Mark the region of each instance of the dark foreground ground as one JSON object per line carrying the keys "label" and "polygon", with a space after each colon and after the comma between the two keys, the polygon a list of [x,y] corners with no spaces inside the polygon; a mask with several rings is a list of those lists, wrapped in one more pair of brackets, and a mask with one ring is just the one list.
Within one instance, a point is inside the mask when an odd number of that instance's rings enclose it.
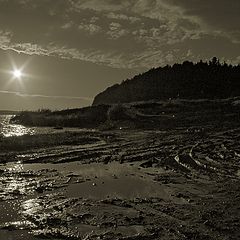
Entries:
{"label": "dark foreground ground", "polygon": [[73,133],[67,133],[63,132],[56,135],[41,135],[42,142],[38,136],[28,136],[6,140],[2,140],[0,158],[0,239],[6,240],[15,239],[23,240],[42,239],[112,239],[145,240],[152,239],[205,239],[227,240],[240,238],[240,150],[239,146],[240,134],[240,125],[236,115],[229,122],[229,116],[225,116],[227,120],[220,125],[221,119],[202,122],[200,118],[196,127],[182,126],[169,129],[126,129],[106,131],[93,131]]}

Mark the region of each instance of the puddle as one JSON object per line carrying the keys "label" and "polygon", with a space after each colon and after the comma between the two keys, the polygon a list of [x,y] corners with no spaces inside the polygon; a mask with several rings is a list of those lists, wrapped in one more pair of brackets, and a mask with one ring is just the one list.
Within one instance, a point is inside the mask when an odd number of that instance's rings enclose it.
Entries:
{"label": "puddle", "polygon": [[92,236],[90,235],[101,235],[106,233],[110,231],[108,230],[112,230],[115,234],[119,234],[123,236],[134,236],[145,233],[144,228],[142,225],[121,226],[117,226],[117,225],[111,228],[106,229],[95,226],[84,224],[75,224],[73,230],[77,236],[82,236],[82,239],[89,239],[87,238]]}
{"label": "puddle", "polygon": [[[114,162],[107,164],[98,163],[88,164],[82,164],[75,162],[60,164],[23,164],[18,162],[16,163],[11,163],[1,166],[0,169],[4,169],[9,172],[20,172],[33,171],[35,172],[44,170],[50,171],[55,170],[65,176],[69,183],[64,192],[65,192],[66,197],[78,197],[98,199],[110,197],[128,198],[141,197],[150,197],[148,196],[166,198],[167,194],[163,186],[159,183],[154,182],[151,176],[147,174],[152,169],[142,169],[136,164],[132,166],[132,164],[119,164],[118,162]],[[152,170],[155,174],[156,169]],[[62,191],[61,187],[58,191]]]}
{"label": "puddle", "polygon": [[[0,230],[0,239],[3,240],[37,240],[37,238],[34,238],[30,233],[29,234],[27,230],[16,230],[12,231],[6,230]],[[38,240],[40,240],[39,237]]]}
{"label": "puddle", "polygon": [[[26,230],[31,229],[32,223],[23,221],[25,215],[34,215],[43,209],[39,197],[47,194],[47,190],[42,193],[34,192],[34,182],[39,181],[31,176],[36,176],[43,179],[47,176],[51,176],[49,184],[56,184],[58,175],[65,181],[64,187],[55,188],[51,192],[52,194],[59,193],[67,198],[81,198],[99,200],[110,198],[130,199],[137,198],[141,198],[156,197],[164,199],[169,199],[169,194],[166,189],[167,187],[157,182],[153,181],[153,175],[150,175],[151,168],[145,169],[139,168],[139,163],[135,164],[127,163],[121,164],[117,162],[113,162],[108,164],[99,163],[87,164],[81,164],[77,162],[58,164],[24,164],[20,162],[10,163],[0,165],[0,169],[5,171],[2,178],[5,182],[1,190],[2,194],[12,193],[10,195],[17,198],[15,200],[7,199],[4,201],[0,202],[0,239],[9,240],[15,239],[24,240],[31,240],[36,239],[29,234]],[[82,236],[91,232],[98,232],[98,229],[92,229],[92,226],[83,224],[76,226],[76,230]],[[128,229],[130,236],[142,232],[141,228],[136,225]],[[127,230],[119,227],[115,230],[122,234]],[[50,173],[55,170],[58,174],[56,175]],[[156,173],[156,169],[152,169],[152,173]],[[26,173],[30,173],[30,178]],[[2,227],[10,226],[6,229]],[[26,194],[21,195],[22,192]]]}
{"label": "puddle", "polygon": [[75,234],[79,236],[84,236],[87,240],[87,236],[89,236],[92,234],[90,233],[98,234],[102,234],[103,232],[103,230],[96,226],[93,226],[85,224],[76,224],[72,230],[76,233]]}
{"label": "puddle", "polygon": [[0,202],[0,213],[1,211],[0,218],[0,239],[3,240],[33,240],[37,239],[33,237],[29,232],[29,230],[27,230],[32,223],[29,222],[24,220],[22,214],[21,216],[21,212],[22,204],[23,200],[13,200],[9,201],[4,201]]}
{"label": "puddle", "polygon": [[118,162],[113,162],[106,164],[101,163],[97,163],[83,164],[78,162],[62,163],[57,164],[51,163],[34,163],[28,164],[24,163],[24,164],[19,161],[14,163],[13,162],[5,164],[0,164],[0,170],[15,172],[37,171],[46,170],[55,170],[64,174],[71,173],[80,175],[85,176],[99,176],[97,177],[103,176],[117,174],[123,175],[128,174],[133,174],[139,172],[145,172],[156,173],[165,172],[160,169],[152,168],[143,169],[138,166],[143,162],[135,162],[134,164],[128,163],[121,164]]}
{"label": "puddle", "polygon": [[70,184],[66,189],[66,196],[73,197],[78,197],[95,199],[114,198],[125,198],[130,199],[139,197],[140,198],[145,198],[150,196],[155,197],[167,198],[168,196],[164,189],[160,184],[134,176],[125,176],[117,177],[101,177],[96,179],[81,183],[74,184]]}
{"label": "puddle", "polygon": [[[13,201],[8,201],[0,202],[0,213],[1,211],[0,218],[0,225],[2,226],[4,223],[12,221],[20,221],[22,219],[20,215],[18,213],[20,209],[21,205],[19,200],[11,200]],[[1,237],[0,239],[2,239]]]}

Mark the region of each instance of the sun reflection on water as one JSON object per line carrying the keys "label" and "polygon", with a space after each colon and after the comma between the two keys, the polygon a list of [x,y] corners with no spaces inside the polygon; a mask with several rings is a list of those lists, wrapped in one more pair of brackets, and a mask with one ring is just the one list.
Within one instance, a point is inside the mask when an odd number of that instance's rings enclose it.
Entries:
{"label": "sun reflection on water", "polygon": [[17,136],[21,136],[27,134],[33,134],[34,132],[34,130],[29,129],[21,125],[17,125],[11,124],[7,126],[8,127],[3,128],[3,135],[6,137]]}
{"label": "sun reflection on water", "polygon": [[10,167],[5,170],[11,173],[18,173],[22,171],[23,169],[23,165],[21,161],[18,161],[14,163],[15,164],[10,165]]}
{"label": "sun reflection on water", "polygon": [[[0,225],[6,228],[6,229],[23,230],[34,228],[36,227],[34,223],[29,221],[25,219],[24,215],[35,211],[40,208],[38,208],[39,204],[33,200],[28,199],[33,196],[34,190],[33,185],[30,178],[26,177],[27,172],[24,170],[24,166],[21,160],[13,163],[9,166],[5,164],[4,170],[4,174],[0,178],[0,186],[1,188],[0,199],[3,200],[0,205]],[[9,238],[8,236],[15,236],[7,233],[10,232],[3,233],[3,231],[1,236],[0,232],[0,239],[20,239],[13,237]],[[2,235],[6,235],[7,238],[2,238]],[[28,234],[25,235],[28,236]]]}
{"label": "sun reflection on water", "polygon": [[32,135],[33,133],[34,135],[34,129],[25,127],[25,126],[20,125],[16,124],[12,124],[11,125],[10,120],[12,116],[13,115],[8,115],[4,116],[0,116],[0,128],[1,134],[5,137],[20,136],[28,134]]}
{"label": "sun reflection on water", "polygon": [[42,208],[41,204],[40,204],[38,199],[32,198],[34,199],[31,199],[27,200],[22,203],[23,214],[25,215],[29,215],[36,214],[37,212],[42,210]]}
{"label": "sun reflection on water", "polygon": [[5,169],[5,170],[9,175],[6,180],[5,189],[6,192],[13,194],[21,195],[25,194],[28,183],[26,179],[18,175],[23,171],[23,166],[22,162],[19,161],[9,168]]}

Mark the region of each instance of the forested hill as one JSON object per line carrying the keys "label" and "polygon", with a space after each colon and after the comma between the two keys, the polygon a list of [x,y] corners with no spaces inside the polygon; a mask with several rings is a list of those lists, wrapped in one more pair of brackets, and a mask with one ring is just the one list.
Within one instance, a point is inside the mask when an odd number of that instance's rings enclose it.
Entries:
{"label": "forested hill", "polygon": [[240,96],[240,65],[234,66],[220,63],[218,59],[215,56],[211,61],[207,62],[201,61],[197,63],[186,61],[181,64],[174,64],[172,67],[168,65],[164,67],[154,68],[142,74],[140,74],[131,79],[128,79],[119,84],[114,85],[108,88],[104,91],[96,96],[93,102],[93,105],[117,103],[122,103],[140,101],[172,99],[178,98],[189,99],[198,99],[207,98],[209,99],[235,97],[233,96]]}

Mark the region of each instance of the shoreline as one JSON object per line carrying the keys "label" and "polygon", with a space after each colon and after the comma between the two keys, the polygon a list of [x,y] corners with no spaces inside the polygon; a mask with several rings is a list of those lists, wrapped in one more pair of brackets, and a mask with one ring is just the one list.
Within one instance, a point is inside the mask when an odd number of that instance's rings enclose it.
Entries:
{"label": "shoreline", "polygon": [[[1,139],[0,150],[0,178],[1,182],[0,203],[0,211],[4,214],[0,218],[0,236],[15,237],[20,234],[27,240],[31,240],[47,238],[56,240],[65,239],[116,239],[120,240],[177,239],[238,239],[240,222],[239,202],[240,182],[240,167],[239,136],[240,132],[239,115],[239,105],[233,105],[232,101],[220,103],[183,103],[137,103],[133,107],[124,105],[118,106],[110,111],[108,122],[93,131],[65,131],[65,127],[56,133],[12,137]],[[11,209],[11,215],[7,215]]]}

